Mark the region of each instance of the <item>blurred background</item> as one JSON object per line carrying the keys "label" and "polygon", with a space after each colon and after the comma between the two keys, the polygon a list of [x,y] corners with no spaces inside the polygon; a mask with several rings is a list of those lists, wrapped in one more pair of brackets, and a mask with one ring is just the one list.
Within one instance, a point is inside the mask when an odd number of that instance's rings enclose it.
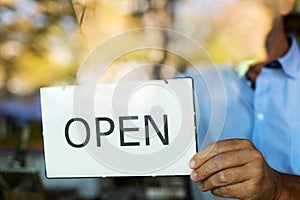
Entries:
{"label": "blurred background", "polygon": [[[107,81],[112,82],[118,80],[123,72],[143,63],[154,63],[146,75],[150,79],[162,78],[164,71],[164,66],[171,66],[181,73],[188,67],[191,60],[202,64],[214,62],[219,63],[230,62],[234,64],[253,59],[263,53],[251,51],[251,44],[240,43],[239,35],[231,34],[224,37],[223,33],[228,33],[225,23],[232,23],[238,27],[245,27],[233,20],[242,13],[232,13],[230,9],[223,9],[232,4],[235,0],[224,0],[213,3],[208,0],[122,0],[115,1],[105,0],[0,0],[0,184],[1,188],[0,199],[191,199],[191,194],[188,177],[132,178],[80,179],[47,179],[45,175],[39,94],[39,87],[74,84],[77,71],[84,60],[95,47],[115,35],[134,28],[151,27],[157,27],[174,29],[185,34],[204,46],[211,57],[196,57],[194,51],[178,41],[174,41],[162,30],[147,37],[155,37],[158,45],[163,49],[170,45],[189,53],[189,61],[173,54],[162,50],[145,50],[131,53],[114,62],[111,70],[105,77]],[[292,13],[285,17],[286,29],[300,39],[300,10],[298,0]],[[241,5],[246,13],[254,12],[258,19],[263,15],[270,14],[261,6]],[[257,25],[254,18],[254,27],[249,28],[255,32],[248,31],[254,37],[260,31],[268,31],[268,23]],[[238,51],[233,51],[227,44],[236,44]]]}

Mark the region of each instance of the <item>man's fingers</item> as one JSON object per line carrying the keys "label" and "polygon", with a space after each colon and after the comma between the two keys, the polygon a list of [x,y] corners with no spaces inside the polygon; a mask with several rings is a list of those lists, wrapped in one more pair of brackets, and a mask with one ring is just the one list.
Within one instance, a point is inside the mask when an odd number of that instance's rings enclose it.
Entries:
{"label": "man's fingers", "polygon": [[190,165],[193,170],[191,175],[191,179],[196,182],[198,181],[202,182],[199,186],[201,190],[206,191],[210,190],[215,195],[223,197],[243,199],[245,200],[252,199],[274,199],[276,192],[276,186],[273,185],[278,179],[275,172],[268,166],[262,154],[254,146],[249,140],[244,140],[237,139],[233,140],[227,140],[218,142],[207,147],[192,157]]}
{"label": "man's fingers", "polygon": [[228,140],[225,140],[214,143],[209,145],[205,148],[193,156],[193,157],[190,162],[190,166],[192,169],[196,169],[215,156],[219,154],[231,151],[240,150],[246,148],[251,149],[249,148],[254,148],[253,144],[248,140],[242,139],[232,139]]}
{"label": "man's fingers", "polygon": [[[202,191],[206,191],[215,189],[216,188],[228,185],[231,185],[244,182],[251,179],[250,175],[249,177],[250,172],[251,169],[247,166],[241,166],[243,167],[239,167],[231,168],[218,172],[211,176],[207,179],[202,182],[199,186]],[[245,171],[248,171],[249,173],[245,173]]]}
{"label": "man's fingers", "polygon": [[209,160],[204,163],[204,164],[194,171],[193,172],[192,180],[196,182],[201,181],[208,178],[210,176],[222,170],[224,170],[230,168],[242,166],[253,160],[251,154],[253,153],[249,150],[248,149],[240,151],[236,150],[237,151],[231,151],[220,154],[213,157]]}
{"label": "man's fingers", "polygon": [[[227,198],[235,198],[239,199],[243,198],[244,199],[248,197],[246,196],[253,196],[250,191],[253,191],[253,187],[257,187],[250,182],[252,181],[246,181],[244,182],[238,183],[230,185],[222,186],[211,190],[211,193],[217,196]],[[248,199],[250,199],[249,197]]]}

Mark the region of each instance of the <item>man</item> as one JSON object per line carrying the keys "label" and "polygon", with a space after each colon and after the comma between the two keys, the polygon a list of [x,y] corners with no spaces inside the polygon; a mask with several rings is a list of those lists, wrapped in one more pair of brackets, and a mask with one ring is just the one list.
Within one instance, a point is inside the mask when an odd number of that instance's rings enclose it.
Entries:
{"label": "man", "polygon": [[[256,199],[300,199],[300,152],[300,50],[295,39],[285,33],[282,17],[290,12],[294,4],[293,0],[276,1],[276,15],[274,15],[272,29],[266,39],[267,58],[262,62],[252,65],[245,76],[239,78],[233,70],[223,70],[221,73],[227,95],[226,100],[227,115],[219,141],[211,144],[194,155],[190,162],[190,166],[192,169],[191,180],[199,183],[199,190],[204,191],[210,191],[214,195],[226,198],[236,198],[245,200]],[[200,146],[209,125],[204,119],[209,116],[202,111],[206,109],[201,103],[204,93],[202,89],[206,86],[200,76],[194,76],[196,97],[199,101],[200,116],[197,121],[198,125],[198,146]]]}

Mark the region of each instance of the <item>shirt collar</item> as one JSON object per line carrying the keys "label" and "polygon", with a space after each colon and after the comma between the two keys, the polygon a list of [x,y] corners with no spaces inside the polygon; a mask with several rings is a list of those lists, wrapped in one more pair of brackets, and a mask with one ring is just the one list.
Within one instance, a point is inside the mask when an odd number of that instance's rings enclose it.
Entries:
{"label": "shirt collar", "polygon": [[278,59],[278,60],[282,66],[284,73],[288,76],[294,78],[296,77],[300,67],[300,52],[299,47],[297,41],[294,36],[288,36],[291,40],[291,45],[287,53],[282,57]]}

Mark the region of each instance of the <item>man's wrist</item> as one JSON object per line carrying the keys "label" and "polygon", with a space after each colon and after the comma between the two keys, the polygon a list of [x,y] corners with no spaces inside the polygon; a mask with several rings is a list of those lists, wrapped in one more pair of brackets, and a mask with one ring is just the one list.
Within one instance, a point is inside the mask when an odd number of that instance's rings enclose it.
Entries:
{"label": "man's wrist", "polygon": [[285,174],[277,172],[279,176],[278,177],[278,185],[277,183],[278,191],[276,200],[298,200],[300,197],[299,187],[300,185],[300,177],[288,174]]}
{"label": "man's wrist", "polygon": [[276,183],[275,181],[276,189],[276,195],[274,199],[275,200],[282,200],[286,199],[286,193],[285,195],[286,191],[286,190],[284,186],[284,175],[279,172],[278,172],[275,170],[274,170],[276,174],[275,177],[276,175]]}

